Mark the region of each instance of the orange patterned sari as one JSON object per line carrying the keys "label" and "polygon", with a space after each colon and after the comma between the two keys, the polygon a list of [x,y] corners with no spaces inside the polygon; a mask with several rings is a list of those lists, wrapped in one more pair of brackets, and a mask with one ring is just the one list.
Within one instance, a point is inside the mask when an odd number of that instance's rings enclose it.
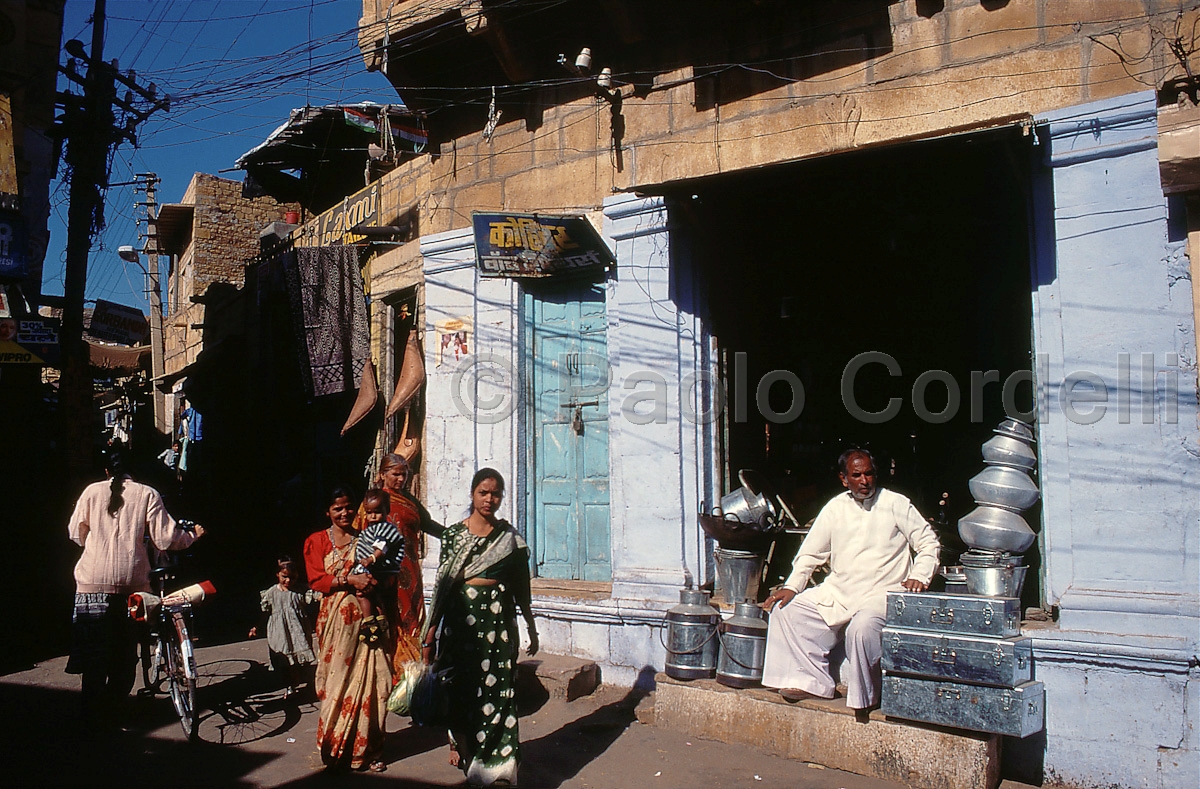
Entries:
{"label": "orange patterned sari", "polygon": [[[383,643],[372,646],[358,639],[362,613],[353,593],[340,589],[327,594],[322,599],[316,626],[318,645],[318,661],[314,685],[320,703],[317,736],[322,762],[327,765],[345,764],[354,769],[360,768],[379,758],[383,749],[386,702],[392,686],[390,652]],[[313,548],[324,548],[324,571],[330,578],[349,572],[355,561],[355,539],[340,549],[334,546],[323,531],[309,537]]]}

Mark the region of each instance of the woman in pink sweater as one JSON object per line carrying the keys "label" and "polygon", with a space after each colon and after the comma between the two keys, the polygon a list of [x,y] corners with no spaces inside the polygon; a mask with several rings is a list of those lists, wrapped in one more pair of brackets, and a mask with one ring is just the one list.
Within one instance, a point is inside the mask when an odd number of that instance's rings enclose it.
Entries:
{"label": "woman in pink sweater", "polygon": [[150,591],[149,576],[151,565],[147,551],[150,543],[159,550],[182,550],[205,532],[198,524],[193,535],[179,527],[166,510],[158,491],[130,479],[119,453],[110,453],[106,465],[107,481],[90,484],[79,498],[68,527],[69,537],[84,549],[75,569],[76,590],[72,623],[72,645],[66,672],[82,675],[82,694],[84,717],[93,720],[112,714],[131,689],[136,673],[136,634],[127,613],[126,604],[129,593]]}

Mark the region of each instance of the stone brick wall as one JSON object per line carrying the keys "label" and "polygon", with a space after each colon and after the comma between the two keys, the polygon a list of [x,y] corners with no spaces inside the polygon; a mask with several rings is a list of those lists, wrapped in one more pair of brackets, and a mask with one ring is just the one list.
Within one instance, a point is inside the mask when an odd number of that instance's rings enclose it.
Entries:
{"label": "stone brick wall", "polygon": [[[381,199],[384,216],[419,205],[422,236],[468,225],[471,210],[594,210],[612,193],[873,146],[1030,119],[1034,114],[1146,89],[1182,71],[1163,45],[1151,46],[1153,32],[1173,31],[1175,14],[1185,3],[1147,0],[1012,0],[1005,4],[984,4],[976,0],[946,0],[943,4],[906,0],[889,5],[891,48],[874,57],[862,37],[829,43],[830,51],[859,47],[864,56],[838,59],[852,65],[833,67],[724,105],[701,100],[692,67],[659,73],[645,96],[623,87],[620,113],[625,125],[619,168],[611,140],[612,113],[608,102],[591,96],[559,103],[553,88],[542,92],[542,125],[530,132],[522,119],[505,116],[490,141],[477,132],[443,144],[435,155],[419,157],[384,176]],[[385,0],[364,0],[363,25],[382,21],[389,8]],[[447,0],[413,0],[402,4],[405,18],[424,5],[434,10],[457,5]],[[1189,30],[1200,12],[1187,10],[1181,29]]]}
{"label": "stone brick wall", "polygon": [[259,252],[259,232],[264,225],[283,218],[284,211],[296,208],[294,204],[281,203],[270,197],[246,199],[241,196],[242,182],[196,173],[183,201],[196,206],[193,228],[193,295],[201,295],[213,281],[243,285],[245,262]]}
{"label": "stone brick wall", "polygon": [[168,302],[171,308],[164,323],[165,369],[168,374],[177,372],[194,361],[204,346],[204,330],[192,327],[204,324],[206,306],[191,302],[192,295],[203,295],[213,283],[228,283],[241,287],[244,283],[245,263],[259,253],[259,232],[268,223],[282,219],[285,211],[299,209],[295,203],[281,203],[270,197],[246,199],[241,196],[241,182],[196,172],[180,202],[195,206],[191,242],[176,262],[178,291],[169,295]]}

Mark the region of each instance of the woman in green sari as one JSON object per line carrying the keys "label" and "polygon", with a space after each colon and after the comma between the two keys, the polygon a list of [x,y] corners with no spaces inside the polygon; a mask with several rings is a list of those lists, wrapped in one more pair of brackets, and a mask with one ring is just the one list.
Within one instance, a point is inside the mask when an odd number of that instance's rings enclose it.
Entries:
{"label": "woman in green sari", "polygon": [[515,682],[519,647],[518,606],[527,624],[530,656],[538,651],[538,639],[531,607],[528,546],[509,523],[495,517],[504,495],[504,479],[495,469],[478,470],[471,483],[472,509],[466,520],[448,527],[442,537],[436,587],[422,642],[424,660],[429,663],[437,651],[436,670],[448,670],[449,724],[453,764],[462,769],[470,785],[516,784],[519,752]]}

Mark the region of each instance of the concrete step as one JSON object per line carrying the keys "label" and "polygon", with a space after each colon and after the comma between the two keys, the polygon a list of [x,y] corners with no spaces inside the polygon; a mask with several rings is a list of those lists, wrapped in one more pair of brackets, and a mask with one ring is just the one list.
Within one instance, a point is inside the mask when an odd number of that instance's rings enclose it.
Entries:
{"label": "concrete step", "polygon": [[572,657],[538,652],[536,656],[519,661],[517,682],[519,693],[523,691],[533,696],[545,694],[544,698],[571,701],[594,692],[600,683],[599,666],[593,661]]}
{"label": "concrete step", "polygon": [[958,789],[962,787],[996,788],[1000,778],[1000,738],[996,735],[977,734],[887,719],[876,709],[865,723],[857,722],[853,710],[846,707],[844,699],[804,701],[790,705],[771,689],[731,689],[712,680],[677,681],[661,673],[656,675],[654,725],[721,742],[746,744],[775,755],[908,785],[917,789]]}

